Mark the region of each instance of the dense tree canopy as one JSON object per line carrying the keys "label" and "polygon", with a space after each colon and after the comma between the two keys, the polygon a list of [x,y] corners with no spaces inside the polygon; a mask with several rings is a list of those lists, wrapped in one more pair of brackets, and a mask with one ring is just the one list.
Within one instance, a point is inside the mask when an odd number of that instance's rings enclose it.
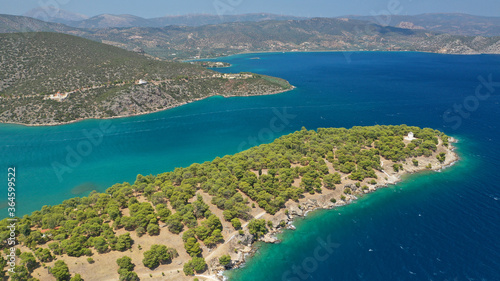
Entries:
{"label": "dense tree canopy", "polygon": [[69,279],[70,277],[69,269],[65,262],[61,260],[57,260],[54,265],[50,270],[51,274],[59,281],[65,281]]}
{"label": "dense tree canopy", "polygon": [[186,275],[192,275],[195,273],[201,273],[205,271],[207,267],[207,265],[203,257],[194,257],[193,259],[183,265],[183,270]]}
{"label": "dense tree canopy", "polygon": [[[400,171],[403,161],[419,166],[415,157],[435,155],[442,163],[447,155],[436,151],[440,140],[447,146],[449,141],[447,136],[433,129],[423,129],[402,125],[344,128],[321,128],[316,131],[302,130],[276,139],[273,143],[261,145],[231,156],[217,157],[213,161],[196,164],[157,175],[138,175],[134,183],[119,183],[108,188],[105,193],[93,192],[87,197],[69,199],[57,206],[45,206],[40,210],[19,218],[17,232],[19,242],[30,248],[39,262],[49,262],[59,255],[80,256],[93,254],[91,248],[100,253],[111,251],[125,251],[131,248],[134,242],[129,233],[134,231],[139,235],[157,235],[164,231],[182,235],[186,252],[199,264],[202,246],[213,247],[224,242],[222,220],[229,221],[236,230],[242,227],[242,221],[249,222],[248,227],[250,233],[258,237],[268,232],[265,220],[253,220],[250,214],[252,204],[257,205],[269,213],[274,214],[285,206],[288,200],[298,200],[305,193],[322,192],[322,188],[335,189],[347,177],[355,181],[358,188],[377,183],[376,171],[382,170],[381,161],[389,160],[394,163],[393,169]],[[155,245],[144,253],[144,265],[150,268],[169,262],[178,254],[165,246]],[[0,248],[7,248],[6,240],[10,234],[7,228],[8,223],[5,218],[0,223]],[[27,252],[23,259],[26,271],[34,269],[36,259]],[[209,203],[222,211],[222,216],[218,217],[210,211]],[[417,138],[410,142],[403,139],[411,130]],[[123,272],[124,280],[133,280],[135,274]],[[59,263],[52,274],[61,274],[63,266]],[[115,233],[118,229],[127,230],[122,236]],[[186,269],[196,271],[192,262]],[[347,188],[343,191],[348,193],[353,191]],[[45,244],[49,247],[38,247]]]}
{"label": "dense tree canopy", "polygon": [[231,262],[231,257],[228,255],[224,255],[219,258],[219,263],[224,266],[226,266],[230,264]]}
{"label": "dense tree canopy", "polygon": [[123,257],[116,260],[117,264],[119,267],[118,271],[119,275],[119,280],[122,281],[134,281],[139,280],[138,276],[137,275],[133,270],[134,270],[135,266],[132,262],[131,258],[127,256],[123,256]]}
{"label": "dense tree canopy", "polygon": [[169,248],[164,245],[158,245],[156,244],[151,246],[151,249],[145,252],[144,253],[143,264],[147,267],[151,269],[155,268],[162,264],[170,263],[172,259],[179,255],[176,250],[172,248]]}
{"label": "dense tree canopy", "polygon": [[84,281],[84,280],[81,276],[80,274],[75,274],[75,276],[74,276],[69,280],[72,281]]}
{"label": "dense tree canopy", "polygon": [[258,237],[262,236],[268,232],[268,230],[266,226],[266,221],[263,219],[254,219],[249,222],[248,227],[250,234],[254,235],[254,236]]}

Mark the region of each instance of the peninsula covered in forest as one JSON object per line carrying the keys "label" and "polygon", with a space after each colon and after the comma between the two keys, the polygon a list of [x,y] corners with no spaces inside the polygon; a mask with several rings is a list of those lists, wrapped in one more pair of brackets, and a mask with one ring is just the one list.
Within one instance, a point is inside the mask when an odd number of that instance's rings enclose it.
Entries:
{"label": "peninsula covered in forest", "polygon": [[[316,130],[304,129],[281,137],[269,144],[264,144],[242,152],[157,175],[138,175],[134,183],[117,183],[103,192],[92,192],[86,197],[69,199],[56,206],[45,206],[40,210],[18,219],[16,234],[20,243],[16,250],[20,261],[11,275],[11,280],[164,280],[168,275],[168,280],[217,280],[219,272],[239,266],[255,241],[276,242],[275,234],[286,228],[292,228],[293,219],[317,208],[334,208],[348,203],[365,194],[399,181],[403,175],[420,171],[441,169],[458,160],[452,144],[454,139],[437,130],[399,125],[344,128],[320,128]],[[0,245],[6,253],[11,248],[6,242],[10,234],[8,219],[0,221]],[[4,276],[8,274],[9,262],[2,258],[0,264]]]}
{"label": "peninsula covered in forest", "polygon": [[30,125],[53,125],[91,118],[108,118],[128,116],[155,112],[212,96],[242,96],[276,94],[294,88],[284,79],[251,73],[223,74],[195,64],[176,62],[169,62],[141,53],[129,51],[113,46],[70,35],[55,33],[37,32],[24,33],[0,34],[0,97],[0,122]]}

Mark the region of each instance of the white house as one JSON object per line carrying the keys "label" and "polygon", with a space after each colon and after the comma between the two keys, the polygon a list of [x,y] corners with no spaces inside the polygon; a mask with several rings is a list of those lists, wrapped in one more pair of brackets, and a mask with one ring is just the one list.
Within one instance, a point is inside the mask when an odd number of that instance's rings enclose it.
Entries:
{"label": "white house", "polygon": [[67,98],[69,94],[68,93],[64,93],[62,94],[59,92],[55,93],[57,94],[52,94],[49,96],[49,100],[50,99],[58,101],[62,101],[63,99]]}
{"label": "white house", "polygon": [[406,140],[411,141],[417,138],[414,137],[414,133],[413,132],[409,132],[407,137],[403,138]]}

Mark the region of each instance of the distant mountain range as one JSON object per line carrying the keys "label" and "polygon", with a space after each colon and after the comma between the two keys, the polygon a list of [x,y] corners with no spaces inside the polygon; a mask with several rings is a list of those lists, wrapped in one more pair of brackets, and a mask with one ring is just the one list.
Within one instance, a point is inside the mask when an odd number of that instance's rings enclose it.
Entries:
{"label": "distant mountain range", "polygon": [[405,15],[379,16],[344,16],[347,18],[368,21],[379,24],[412,29],[424,29],[437,32],[455,35],[479,36],[500,36],[500,17],[489,17],[455,13],[443,13],[439,14],[425,14],[409,16]]}
{"label": "distant mountain range", "polygon": [[[259,13],[236,15],[226,15],[220,16],[216,15],[202,14],[157,17],[148,19],[132,15],[122,15],[104,14],[91,17],[51,7],[41,7],[29,11],[24,16],[30,17],[49,22],[60,23],[77,28],[104,28],[127,27],[163,27],[171,25],[182,26],[197,26],[236,22],[254,22],[274,20],[278,21],[287,20],[303,20],[308,18],[285,15],[280,15],[265,13]],[[338,18],[346,18],[367,21],[384,26],[391,26],[410,29],[422,29],[455,35],[478,36],[500,36],[500,17],[491,17],[479,16],[457,13],[428,13],[430,14],[410,15],[368,16],[349,15]]]}
{"label": "distant mountain range", "polygon": [[65,24],[72,27],[81,28],[103,28],[126,27],[162,27],[170,25],[187,26],[198,26],[212,24],[217,24],[231,22],[252,22],[270,20],[294,20],[303,19],[305,18],[285,15],[278,15],[266,13],[259,13],[236,15],[226,15],[220,16],[216,15],[202,14],[171,16],[167,16],[148,19],[137,16],[125,14],[121,15],[105,14],[90,17],[58,9],[41,7],[28,12],[24,15],[30,17],[45,21]]}
{"label": "distant mountain range", "polygon": [[[50,23],[20,16],[0,16],[0,32],[50,31],[74,35],[130,50],[134,50],[170,60],[181,60],[197,58],[222,56],[245,52],[292,51],[415,51],[458,54],[500,53],[500,37],[453,35],[426,29],[412,22],[398,23],[398,27],[383,25],[371,22],[348,18],[319,18],[295,20],[276,20],[233,22],[196,26],[132,27],[82,28],[72,27],[58,23]],[[392,17],[391,22],[398,22]]]}
{"label": "distant mountain range", "polygon": [[24,14],[25,16],[45,21],[50,22],[67,24],[73,22],[78,21],[85,20],[89,18],[88,16],[64,10],[50,6],[45,7],[39,7],[31,10]]}

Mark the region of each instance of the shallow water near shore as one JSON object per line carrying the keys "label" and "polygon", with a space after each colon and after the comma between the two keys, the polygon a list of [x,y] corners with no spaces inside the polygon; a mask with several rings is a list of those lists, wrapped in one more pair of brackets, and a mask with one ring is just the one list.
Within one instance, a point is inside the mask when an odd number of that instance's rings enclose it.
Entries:
{"label": "shallow water near shore", "polygon": [[[480,82],[478,76],[486,78],[491,74],[494,82],[500,80],[500,56],[462,56],[416,53],[388,53],[366,52],[346,55],[342,53],[292,53],[250,54],[217,59],[231,63],[233,67],[217,70],[223,72],[250,71],[284,78],[298,88],[290,92],[269,96],[228,98],[214,97],[170,110],[147,115],[103,121],[91,120],[55,127],[27,127],[15,125],[0,125],[0,178],[7,179],[7,167],[16,166],[18,216],[38,209],[47,204],[57,204],[68,198],[87,195],[92,188],[102,191],[116,182],[134,181],[137,174],[155,174],[237,152],[256,144],[269,142],[278,137],[302,128],[346,127],[382,124],[405,124],[438,129],[461,140],[457,146],[463,160],[441,173],[428,173],[410,176],[402,183],[365,196],[353,204],[334,210],[313,212],[304,220],[296,221],[297,230],[285,232],[282,245],[262,245],[256,256],[249,261],[244,269],[227,272],[231,280],[500,280],[500,249],[497,242],[500,231],[500,176],[497,168],[500,164],[500,128],[500,87],[487,98],[467,107],[475,107],[456,129],[451,127],[458,123],[442,118],[445,112],[473,97]],[[318,245],[317,238],[329,239],[338,246],[328,257],[308,272],[294,273],[291,266],[300,266]],[[313,266],[313,262],[309,260],[305,264]],[[0,211],[6,213],[4,205]]]}
{"label": "shallow water near shore", "polygon": [[[352,204],[331,210],[318,210],[294,223],[298,230],[287,230],[280,236],[282,243],[274,245],[262,243],[256,256],[248,261],[244,268],[224,273],[231,280],[498,280],[498,247],[487,242],[498,234],[498,202],[488,194],[479,195],[478,188],[488,183],[474,176],[464,181],[463,174],[478,173],[478,159],[465,157],[451,168],[438,173],[433,172],[409,176],[405,181],[364,196]],[[461,144],[460,151],[468,151],[467,145]]]}

